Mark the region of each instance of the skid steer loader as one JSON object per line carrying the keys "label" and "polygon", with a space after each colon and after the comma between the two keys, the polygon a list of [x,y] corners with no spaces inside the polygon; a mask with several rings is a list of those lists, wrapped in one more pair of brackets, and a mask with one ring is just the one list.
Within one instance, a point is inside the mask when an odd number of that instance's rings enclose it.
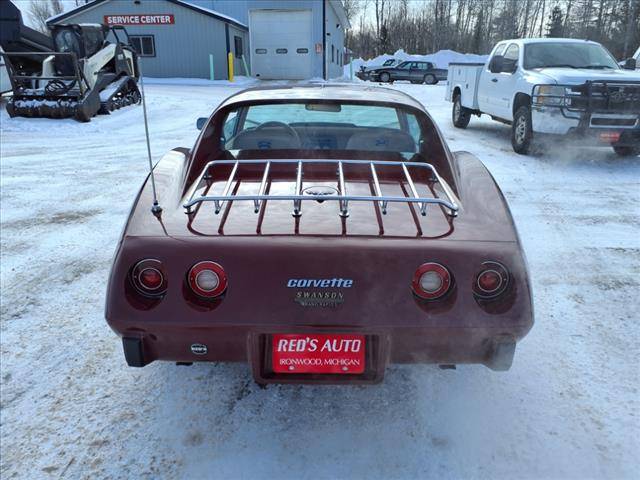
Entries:
{"label": "skid steer loader", "polygon": [[[80,121],[89,121],[97,113],[107,113],[127,105],[140,103],[141,97],[137,84],[139,75],[137,54],[131,45],[125,27],[96,24],[68,25],[51,26],[54,51],[46,52],[5,52],[1,54],[4,58],[12,88],[12,94],[7,103],[7,112],[12,116],[61,118],[72,117]],[[33,72],[33,59],[40,59],[41,71]]]}

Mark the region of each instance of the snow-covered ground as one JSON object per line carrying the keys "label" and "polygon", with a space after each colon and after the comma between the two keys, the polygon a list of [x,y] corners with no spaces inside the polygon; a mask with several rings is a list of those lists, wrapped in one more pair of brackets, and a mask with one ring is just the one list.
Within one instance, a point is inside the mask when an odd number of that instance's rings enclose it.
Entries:
{"label": "snow-covered ground", "polygon": [[[457,371],[443,371],[434,366],[391,366],[382,385],[370,387],[274,386],[259,390],[245,364],[200,364],[188,367],[158,362],[139,370],[125,366],[121,344],[102,318],[105,288],[112,253],[135,194],[147,172],[141,107],[131,107],[82,125],[71,120],[11,119],[1,110],[1,429],[0,476],[4,478],[492,478],[637,478],[640,470],[640,314],[640,159],[619,159],[609,150],[579,150],[560,145],[545,156],[518,156],[511,151],[508,126],[474,117],[467,131],[452,129],[443,86],[399,84],[394,85],[420,99],[438,122],[452,150],[469,149],[487,164],[509,201],[527,253],[535,296],[536,326],[518,347],[511,371],[497,374],[481,366],[460,366]],[[154,158],[175,146],[191,146],[197,134],[194,122],[239,87],[213,84],[183,86],[148,82],[147,88]]]}

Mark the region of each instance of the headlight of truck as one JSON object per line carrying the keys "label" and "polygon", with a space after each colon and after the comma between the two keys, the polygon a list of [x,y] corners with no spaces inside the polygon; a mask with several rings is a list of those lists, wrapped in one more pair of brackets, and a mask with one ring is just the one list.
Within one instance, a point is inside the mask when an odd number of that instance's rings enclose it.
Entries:
{"label": "headlight of truck", "polygon": [[562,86],[552,85],[539,85],[534,88],[533,97],[535,102],[539,105],[562,106],[566,104],[566,88]]}

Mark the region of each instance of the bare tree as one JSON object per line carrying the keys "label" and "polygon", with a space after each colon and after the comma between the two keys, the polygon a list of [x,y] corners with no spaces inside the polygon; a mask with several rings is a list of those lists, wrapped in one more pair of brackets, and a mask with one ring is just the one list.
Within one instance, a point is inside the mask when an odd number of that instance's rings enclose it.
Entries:
{"label": "bare tree", "polygon": [[640,0],[628,0],[628,19],[626,27],[625,38],[622,56],[624,58],[632,54],[633,52],[630,47],[635,32],[636,40],[638,36],[638,23],[639,25],[638,17],[640,12],[640,8],[639,6]]}
{"label": "bare tree", "polygon": [[363,3],[358,0],[341,0],[344,8],[345,14],[350,23],[351,23],[356,16],[359,12]]}
{"label": "bare tree", "polygon": [[36,29],[44,33],[48,33],[48,29],[46,21],[53,16],[63,12],[63,8],[60,0],[31,0],[29,7],[29,14],[36,25]]}
{"label": "bare tree", "polygon": [[603,43],[618,59],[630,54],[640,45],[640,0],[428,0],[418,1],[396,0],[368,0],[373,8],[367,15],[366,0],[351,0],[360,6],[353,23],[357,25],[349,35],[349,46],[355,54],[366,58],[403,49],[410,53],[426,54],[446,49],[472,53],[488,53],[496,42],[510,38],[548,35],[550,28],[555,36],[593,39]]}

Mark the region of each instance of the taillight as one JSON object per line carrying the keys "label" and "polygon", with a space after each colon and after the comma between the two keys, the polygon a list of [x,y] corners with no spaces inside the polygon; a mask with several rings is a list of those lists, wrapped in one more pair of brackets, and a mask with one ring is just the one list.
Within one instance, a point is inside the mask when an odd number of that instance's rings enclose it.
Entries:
{"label": "taillight", "polygon": [[443,265],[436,263],[425,263],[418,268],[414,275],[412,283],[412,288],[415,294],[424,299],[433,300],[441,297],[447,293],[451,285],[451,277],[449,272]]}
{"label": "taillight", "polygon": [[192,267],[188,274],[188,283],[193,292],[202,297],[211,298],[219,296],[226,290],[228,281],[226,274],[222,266],[217,263],[210,261],[202,261]]}
{"label": "taillight", "polygon": [[147,259],[139,261],[133,268],[131,275],[132,283],[137,291],[145,296],[156,297],[163,295],[166,291],[167,287],[167,283],[162,264],[159,260],[153,259]]}
{"label": "taillight", "polygon": [[509,274],[505,267],[500,263],[492,261],[487,261],[482,264],[482,269],[476,276],[473,288],[475,294],[482,298],[491,298],[501,295],[506,289],[509,282]]}

